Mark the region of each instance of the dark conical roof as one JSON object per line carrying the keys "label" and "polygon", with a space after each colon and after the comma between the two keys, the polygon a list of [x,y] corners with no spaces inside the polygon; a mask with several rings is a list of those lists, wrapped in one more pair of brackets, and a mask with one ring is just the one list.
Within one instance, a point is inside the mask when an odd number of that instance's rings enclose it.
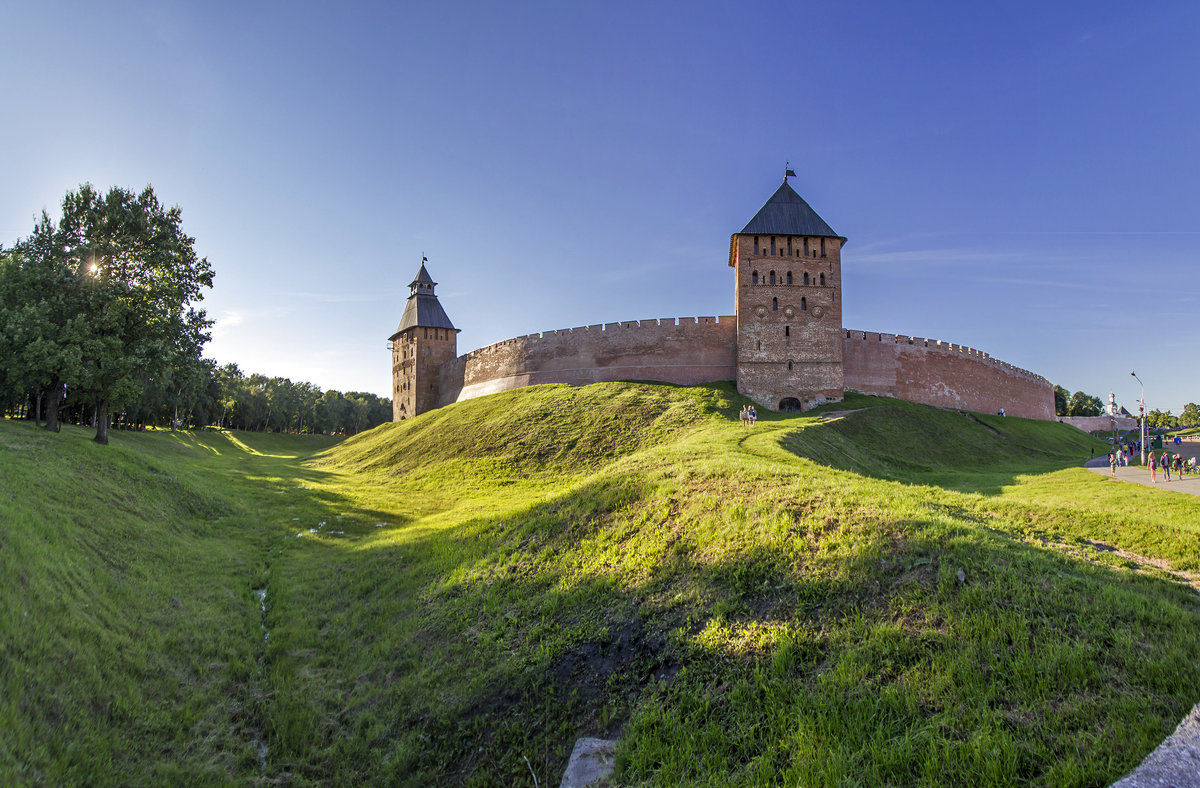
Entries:
{"label": "dark conical roof", "polygon": [[778,235],[802,235],[811,236],[840,237],[791,187],[786,180],[743,229],[741,234]]}
{"label": "dark conical roof", "polygon": [[426,268],[423,262],[413,281],[410,283],[410,287],[420,283],[427,283],[435,286],[437,283],[433,281]]}
{"label": "dark conical roof", "polygon": [[411,293],[407,301],[403,315],[398,327],[392,337],[393,339],[402,332],[410,328],[421,327],[456,330],[434,292],[435,284],[423,263],[410,285]]}

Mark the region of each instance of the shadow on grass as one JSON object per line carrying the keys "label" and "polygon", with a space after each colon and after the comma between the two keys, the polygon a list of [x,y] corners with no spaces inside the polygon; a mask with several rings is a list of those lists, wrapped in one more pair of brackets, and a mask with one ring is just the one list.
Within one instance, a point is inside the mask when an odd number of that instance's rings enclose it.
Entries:
{"label": "shadow on grass", "polygon": [[[298,717],[277,723],[273,747],[282,768],[310,780],[396,779],[411,785],[531,784],[556,780],[578,735],[622,735],[621,765],[628,780],[655,784],[833,782],[851,778],[874,784],[984,784],[1111,781],[1140,760],[1195,702],[1200,660],[1195,596],[1175,583],[1064,557],[966,523],[948,525],[942,520],[892,520],[839,526],[836,532],[812,534],[801,526],[775,544],[714,545],[659,505],[654,488],[636,476],[585,483],[547,502],[354,550],[356,538],[305,541],[299,581],[313,584],[302,609],[279,611],[280,618],[307,617],[309,625],[280,632],[275,657],[290,664],[275,687],[277,710]],[[331,510],[350,503],[336,496],[318,502]]]}
{"label": "shadow on grass", "polygon": [[956,491],[995,495],[1024,475],[1045,473],[1081,466],[1095,446],[1104,446],[1075,428],[1053,422],[944,410],[881,398],[848,395],[843,407],[857,411],[824,423],[814,424],[783,434],[779,443],[785,450],[819,464],[873,478],[918,485],[928,485]]}

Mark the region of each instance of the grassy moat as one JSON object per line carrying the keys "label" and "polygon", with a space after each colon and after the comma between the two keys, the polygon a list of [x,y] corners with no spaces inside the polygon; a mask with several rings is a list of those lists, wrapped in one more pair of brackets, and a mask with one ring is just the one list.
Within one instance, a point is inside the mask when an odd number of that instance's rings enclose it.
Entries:
{"label": "grassy moat", "polygon": [[1137,764],[1200,698],[1200,598],[1177,573],[1200,573],[1200,498],[1106,480],[1079,467],[1098,442],[1067,425],[947,411],[856,395],[822,413],[769,415],[749,430],[736,420],[743,401],[729,386],[596,385],[535,387],[469,401],[345,440],[232,432],[112,434],[107,449],[74,427],[52,436],[23,423],[0,422],[0,781],[4,785],[534,785],[557,785],[573,742],[581,735],[619,738],[617,783],[623,785],[1106,785]]}

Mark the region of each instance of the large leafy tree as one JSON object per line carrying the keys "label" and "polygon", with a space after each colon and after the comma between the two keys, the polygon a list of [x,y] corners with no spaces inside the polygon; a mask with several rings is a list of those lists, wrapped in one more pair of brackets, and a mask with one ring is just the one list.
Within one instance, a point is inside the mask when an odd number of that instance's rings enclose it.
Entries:
{"label": "large leafy tree", "polygon": [[1070,398],[1068,406],[1068,415],[1073,416],[1097,416],[1102,414],[1103,410],[1103,405],[1101,401],[1097,396],[1089,395],[1081,391],[1076,391]]}
{"label": "large leafy tree", "polygon": [[49,276],[43,282],[42,297],[49,300],[58,292],[69,293],[70,310],[83,319],[83,329],[63,341],[79,356],[81,369],[71,369],[63,382],[95,403],[97,442],[106,443],[111,407],[134,403],[143,390],[152,386],[180,391],[188,369],[197,364],[212,322],[195,306],[202,298],[202,290],[212,284],[213,273],[206,259],[196,257],[193,238],[182,232],[180,208],[164,208],[150,186],[138,193],[115,187],[102,196],[88,183],[64,197],[61,220],[55,226],[44,216],[29,239],[18,246],[39,270],[54,271],[66,276],[66,284]]}
{"label": "large leafy tree", "polygon": [[1053,388],[1055,403],[1055,415],[1062,416],[1070,415],[1068,412],[1068,405],[1070,398],[1070,392],[1066,389],[1056,384]]}
{"label": "large leafy tree", "polygon": [[1200,425],[1200,406],[1193,402],[1189,402],[1184,407],[1179,418],[1179,424],[1186,426],[1196,426]]}

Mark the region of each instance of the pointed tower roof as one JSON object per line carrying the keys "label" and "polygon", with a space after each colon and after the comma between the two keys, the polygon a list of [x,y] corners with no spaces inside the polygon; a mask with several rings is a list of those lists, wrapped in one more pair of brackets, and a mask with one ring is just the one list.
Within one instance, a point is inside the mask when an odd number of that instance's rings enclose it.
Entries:
{"label": "pointed tower roof", "polygon": [[818,236],[839,238],[841,237],[795,192],[785,179],[783,183],[759,211],[742,230],[741,234]]}
{"label": "pointed tower roof", "polygon": [[433,281],[426,268],[423,260],[419,270],[410,285],[410,293],[402,318],[396,331],[391,338],[395,339],[400,333],[410,328],[423,327],[445,329],[457,331],[435,295],[435,288],[437,283]]}

